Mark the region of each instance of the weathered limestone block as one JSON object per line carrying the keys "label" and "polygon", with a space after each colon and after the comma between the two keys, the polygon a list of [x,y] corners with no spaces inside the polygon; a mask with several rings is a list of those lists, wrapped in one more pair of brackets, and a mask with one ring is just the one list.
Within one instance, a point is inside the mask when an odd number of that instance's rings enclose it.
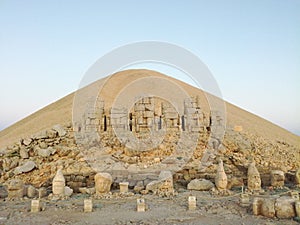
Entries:
{"label": "weathered limestone block", "polygon": [[217,188],[219,191],[223,191],[226,190],[228,181],[227,178],[227,176],[224,170],[223,163],[224,162],[220,159],[219,158],[218,168],[217,166],[217,171],[215,179],[215,184]]}
{"label": "weathered limestone block", "polygon": [[295,217],[296,214],[294,204],[295,206],[295,199],[294,199],[287,197],[284,196],[277,199],[275,204],[276,216],[279,218],[290,218]]}
{"label": "weathered limestone block", "polygon": [[56,151],[54,148],[50,147],[49,147],[45,149],[38,149],[38,155],[42,157],[49,157],[49,156],[54,154]]}
{"label": "weathered limestone block", "polygon": [[256,215],[262,215],[266,217],[272,218],[275,217],[275,198],[261,198],[257,197],[253,199],[253,214]]}
{"label": "weathered limestone block", "polygon": [[296,185],[300,187],[300,168],[296,171],[295,175],[295,179]]}
{"label": "weathered limestone block", "polygon": [[108,173],[97,173],[94,178],[95,180],[95,184],[96,194],[101,194],[110,192],[110,190],[112,182],[112,176]]}
{"label": "weathered limestone block", "polygon": [[261,206],[261,215],[265,216],[266,217],[272,218],[275,217],[275,199],[271,198],[266,198],[268,199],[264,199]]}
{"label": "weathered limestone block", "polygon": [[120,184],[119,182],[120,189],[120,193],[127,193],[128,191],[129,182],[121,182]]}
{"label": "weathered limestone block", "polygon": [[64,196],[65,192],[65,179],[64,177],[61,169],[59,169],[56,174],[53,180],[52,185],[52,191],[54,195],[63,196]]}
{"label": "weathered limestone block", "polygon": [[29,172],[33,170],[36,166],[35,162],[31,161],[28,161],[26,162],[22,165],[15,168],[14,172],[16,175],[19,174]]}
{"label": "weathered limestone block", "polygon": [[248,179],[248,189],[251,191],[260,191],[261,189],[261,180],[260,175],[255,165],[255,161],[251,162],[248,168],[248,175],[247,173]]}
{"label": "weathered limestone block", "polygon": [[207,191],[211,190],[214,186],[214,185],[211,181],[204,179],[196,179],[192,180],[187,186],[187,189],[190,190]]}
{"label": "weathered limestone block", "polygon": [[8,192],[8,198],[11,199],[18,199],[23,197],[24,195],[24,184],[22,180],[18,179],[13,179],[9,181],[7,186]]}
{"label": "weathered limestone block", "polygon": [[31,144],[33,140],[31,138],[27,138],[23,140],[23,144],[26,146],[30,145]]}
{"label": "weathered limestone block", "polygon": [[172,173],[169,171],[161,171],[160,175],[159,176],[159,180],[156,180],[151,182],[146,186],[146,190],[150,191],[161,196],[167,196],[174,195],[173,178]]}
{"label": "weathered limestone block", "polygon": [[271,186],[276,187],[282,187],[284,186],[285,176],[283,171],[277,170],[272,170],[270,174],[271,178]]}

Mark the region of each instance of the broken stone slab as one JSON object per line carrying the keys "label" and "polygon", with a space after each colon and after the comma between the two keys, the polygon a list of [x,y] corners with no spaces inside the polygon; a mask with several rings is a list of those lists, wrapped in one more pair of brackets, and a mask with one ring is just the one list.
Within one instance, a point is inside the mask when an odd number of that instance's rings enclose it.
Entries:
{"label": "broken stone slab", "polygon": [[96,193],[97,195],[110,192],[111,185],[113,180],[111,175],[108,173],[97,173],[94,178],[95,182],[95,187]]}
{"label": "broken stone slab", "polygon": [[23,140],[22,143],[26,146],[30,145],[31,144],[33,140],[31,138],[27,138]]}
{"label": "broken stone slab", "polygon": [[28,161],[26,162],[22,165],[17,167],[16,169],[15,167],[14,173],[17,175],[23,173],[29,172],[33,170],[36,166],[35,162],[31,161]]}
{"label": "broken stone slab", "polygon": [[62,125],[58,124],[56,125],[55,125],[51,128],[56,131],[57,131],[59,136],[62,137],[66,135],[67,133],[63,127]]}
{"label": "broken stone slab", "polygon": [[197,203],[196,196],[189,196],[188,199],[188,206],[189,210],[195,210],[197,206]]}
{"label": "broken stone slab", "polygon": [[145,212],[146,211],[146,207],[145,200],[142,198],[138,198],[137,201],[137,212]]}
{"label": "broken stone slab", "polygon": [[196,179],[192,180],[187,186],[187,189],[190,190],[204,191],[208,191],[212,189],[214,186],[214,185],[211,181],[204,179]]}
{"label": "broken stone slab", "polygon": [[92,199],[84,199],[84,212],[88,213],[86,212],[92,212],[93,210],[93,204]]}
{"label": "broken stone slab", "polygon": [[20,157],[23,159],[28,159],[29,158],[28,149],[27,149],[23,147],[21,147],[20,152]]}
{"label": "broken stone slab", "polygon": [[41,209],[40,200],[31,200],[31,212],[39,212]]}
{"label": "broken stone slab", "polygon": [[120,189],[120,193],[127,193],[128,191],[129,182],[120,182],[119,185]]}

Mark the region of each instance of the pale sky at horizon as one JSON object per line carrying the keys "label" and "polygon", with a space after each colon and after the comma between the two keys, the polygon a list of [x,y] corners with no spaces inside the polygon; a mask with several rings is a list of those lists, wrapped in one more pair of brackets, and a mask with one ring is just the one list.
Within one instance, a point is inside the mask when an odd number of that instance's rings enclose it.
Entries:
{"label": "pale sky at horizon", "polygon": [[32,1],[0,0],[0,117],[0,130],[76,90],[85,72],[97,59],[119,46],[138,41],[153,40],[173,43],[189,50],[199,57],[209,68],[217,81],[225,100],[266,119],[300,136],[300,102],[297,98],[300,90],[300,0],[261,0],[245,1],[241,0],[183,1],[133,1]]}

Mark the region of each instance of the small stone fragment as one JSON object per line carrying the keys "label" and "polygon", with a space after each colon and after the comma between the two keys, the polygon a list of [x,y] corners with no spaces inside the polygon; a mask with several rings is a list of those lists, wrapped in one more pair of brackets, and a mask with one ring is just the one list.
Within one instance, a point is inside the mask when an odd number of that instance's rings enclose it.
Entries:
{"label": "small stone fragment", "polygon": [[27,188],[27,195],[29,198],[33,198],[37,196],[38,192],[37,192],[36,188],[31,185],[30,184]]}

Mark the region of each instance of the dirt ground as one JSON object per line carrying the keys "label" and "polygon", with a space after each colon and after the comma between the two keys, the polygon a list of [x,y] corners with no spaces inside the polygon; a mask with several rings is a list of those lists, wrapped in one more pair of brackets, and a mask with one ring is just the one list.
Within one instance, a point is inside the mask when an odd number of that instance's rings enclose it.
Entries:
{"label": "dirt ground", "polygon": [[[18,201],[7,201],[1,200],[0,205],[0,224],[41,224],[45,225],[74,224],[78,225],[85,224],[117,224],[121,225],[126,224],[139,224],[143,225],[164,224],[172,225],[179,224],[189,224],[198,225],[203,224],[207,225],[212,224],[230,224],[234,225],[243,224],[254,224],[269,225],[282,224],[293,225],[300,224],[291,219],[287,220],[271,219],[259,216],[252,215],[251,207],[241,207],[239,204],[239,198],[237,194],[229,197],[212,197],[209,192],[191,192],[185,191],[171,198],[163,198],[153,195],[147,195],[143,196],[148,207],[147,212],[136,212],[136,200],[140,195],[129,196],[120,198],[113,195],[112,199],[93,199],[94,208],[92,213],[83,213],[83,200],[88,196],[81,194],[77,194],[66,200],[56,200],[40,199],[43,206],[43,211],[36,213],[30,213],[30,199],[26,199]],[[197,209],[193,211],[187,210],[188,206],[187,201],[189,195],[193,194],[197,197]]]}

